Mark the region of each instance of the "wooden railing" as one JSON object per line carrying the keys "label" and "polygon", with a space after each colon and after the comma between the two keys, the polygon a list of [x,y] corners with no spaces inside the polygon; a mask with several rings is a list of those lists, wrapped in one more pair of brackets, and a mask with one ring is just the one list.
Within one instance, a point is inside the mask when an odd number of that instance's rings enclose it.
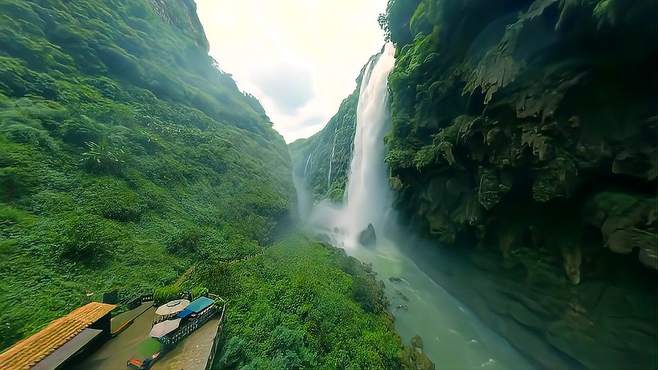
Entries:
{"label": "wooden railing", "polygon": [[135,308],[145,302],[153,301],[153,294],[151,293],[146,293],[148,294],[143,294],[139,296],[133,297],[127,300],[123,300],[119,303],[125,304],[129,309],[131,309]]}
{"label": "wooden railing", "polygon": [[205,370],[211,370],[213,366],[213,362],[216,351],[218,346],[219,340],[223,326],[223,321],[225,313],[227,306],[226,302],[220,297],[216,296],[212,299],[220,299],[223,303],[220,316],[218,330],[213,340],[213,344],[212,349],[207,361]]}

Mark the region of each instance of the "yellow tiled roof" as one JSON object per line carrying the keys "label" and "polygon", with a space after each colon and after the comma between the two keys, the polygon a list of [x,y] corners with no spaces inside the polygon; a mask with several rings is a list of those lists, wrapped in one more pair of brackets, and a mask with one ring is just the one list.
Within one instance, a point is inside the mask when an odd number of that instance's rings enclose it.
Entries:
{"label": "yellow tiled roof", "polygon": [[10,370],[29,369],[90,325],[101,318],[114,309],[116,305],[93,302],[88,304],[78,308],[67,315],[53,321],[40,331],[16,344],[0,354],[0,369],[5,370]]}

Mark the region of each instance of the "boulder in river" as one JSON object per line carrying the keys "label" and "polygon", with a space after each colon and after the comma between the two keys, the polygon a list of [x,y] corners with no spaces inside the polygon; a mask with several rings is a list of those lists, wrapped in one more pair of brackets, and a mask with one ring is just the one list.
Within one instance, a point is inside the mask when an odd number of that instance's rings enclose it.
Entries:
{"label": "boulder in river", "polygon": [[374,227],[372,224],[368,224],[368,226],[362,231],[359,234],[358,240],[361,245],[366,246],[370,246],[376,243],[376,235]]}

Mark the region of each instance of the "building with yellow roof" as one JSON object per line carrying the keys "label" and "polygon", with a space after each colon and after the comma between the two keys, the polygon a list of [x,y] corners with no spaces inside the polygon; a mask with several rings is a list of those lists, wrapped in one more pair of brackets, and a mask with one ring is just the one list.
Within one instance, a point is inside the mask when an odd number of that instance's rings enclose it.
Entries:
{"label": "building with yellow roof", "polygon": [[101,344],[111,336],[111,312],[117,305],[92,302],[73,311],[67,315],[53,321],[40,331],[29,337],[20,341],[0,354],[0,369],[7,370],[32,369],[36,370],[55,369],[62,369],[65,364],[73,360],[77,355]]}

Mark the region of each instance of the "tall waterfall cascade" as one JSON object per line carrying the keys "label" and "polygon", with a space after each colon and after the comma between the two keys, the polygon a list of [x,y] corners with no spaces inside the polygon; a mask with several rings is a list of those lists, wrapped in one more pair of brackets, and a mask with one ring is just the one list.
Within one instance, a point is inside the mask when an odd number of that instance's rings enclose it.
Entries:
{"label": "tall waterfall cascade", "polygon": [[355,235],[372,223],[376,229],[382,229],[385,219],[391,208],[392,194],[388,182],[388,170],[384,160],[385,154],[384,137],[391,127],[390,116],[387,103],[388,99],[388,76],[394,65],[395,48],[391,45],[387,44],[378,59],[370,63],[361,85],[357,110],[357,119],[352,158],[345,197],[345,229],[349,235]]}

